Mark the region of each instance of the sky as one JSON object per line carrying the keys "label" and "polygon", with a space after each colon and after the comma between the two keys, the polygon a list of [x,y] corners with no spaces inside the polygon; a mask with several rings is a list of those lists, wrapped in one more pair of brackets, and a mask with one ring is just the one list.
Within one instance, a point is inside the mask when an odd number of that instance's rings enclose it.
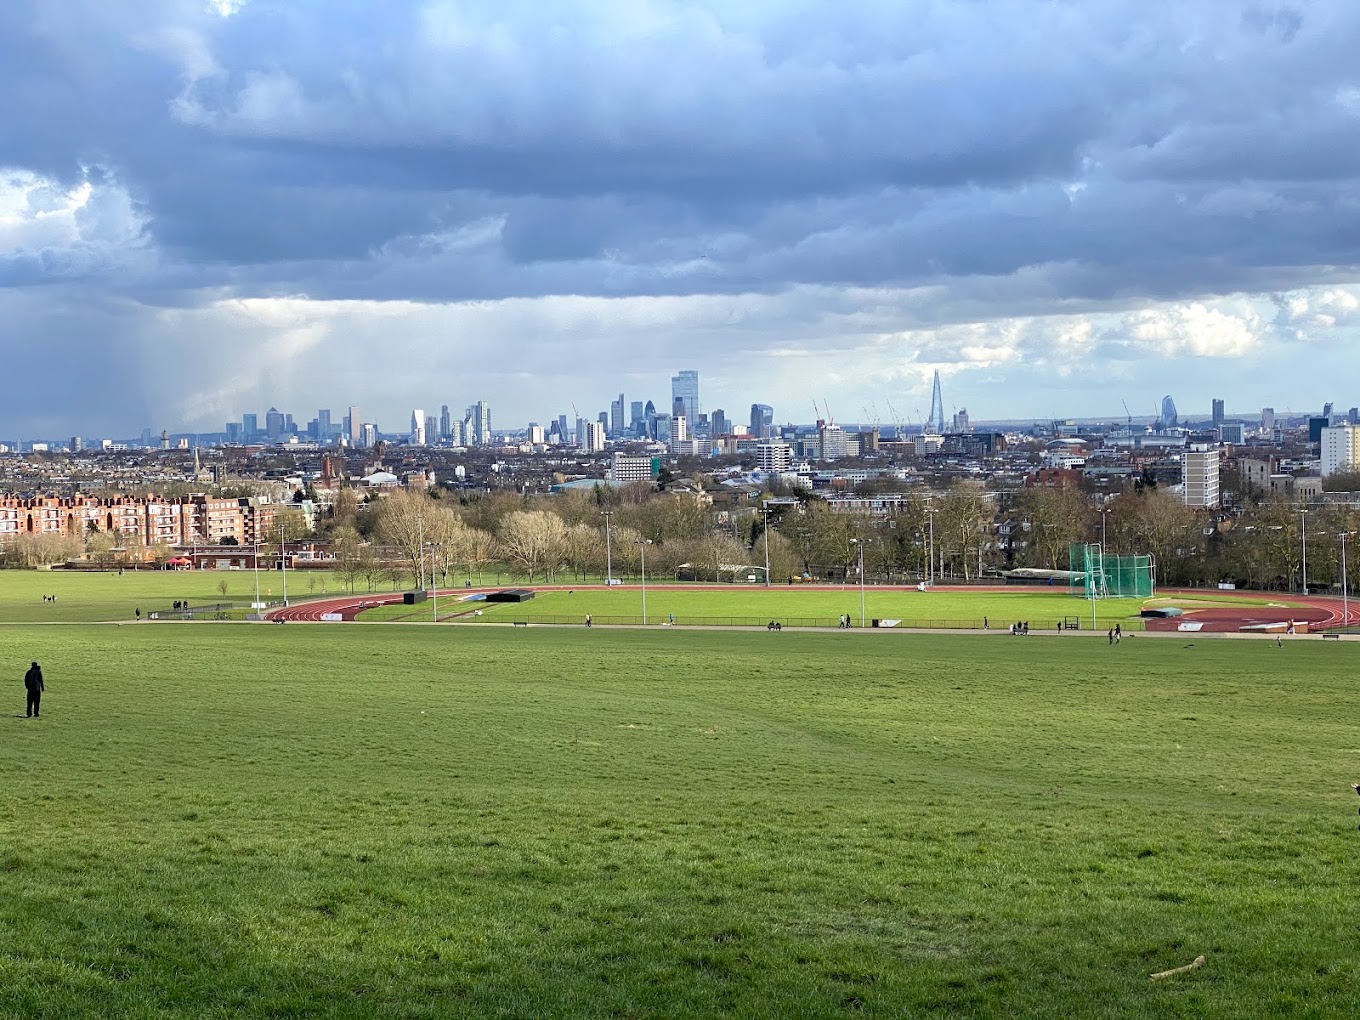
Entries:
{"label": "sky", "polygon": [[776,421],[811,421],[814,399],[839,421],[920,421],[940,370],[947,413],[964,406],[976,420],[1151,414],[1169,392],[1183,414],[1207,413],[1213,396],[1240,414],[1360,405],[1360,4],[1347,0],[1302,3],[1134,0],[595,0],[137,0],[5,0],[0,14],[0,334],[5,376],[0,437],[134,434],[143,428],[206,431],[272,404],[305,418],[354,404],[386,430],[403,430],[412,408],[489,401],[496,429],[604,409],[617,393],[667,406],[674,371],[699,370],[702,406],[743,422],[753,401],[774,405]]}

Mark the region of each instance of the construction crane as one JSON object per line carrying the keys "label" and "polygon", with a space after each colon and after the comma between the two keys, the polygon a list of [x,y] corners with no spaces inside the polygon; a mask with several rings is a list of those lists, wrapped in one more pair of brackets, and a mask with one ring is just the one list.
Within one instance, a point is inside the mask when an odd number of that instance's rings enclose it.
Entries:
{"label": "construction crane", "polygon": [[897,431],[896,436],[899,441],[905,440],[907,434],[904,421],[896,411],[890,400],[887,404],[893,422]]}
{"label": "construction crane", "polygon": [[1121,398],[1126,414],[1128,429],[1132,433],[1132,417],[1131,412],[1127,404],[1127,401]]}

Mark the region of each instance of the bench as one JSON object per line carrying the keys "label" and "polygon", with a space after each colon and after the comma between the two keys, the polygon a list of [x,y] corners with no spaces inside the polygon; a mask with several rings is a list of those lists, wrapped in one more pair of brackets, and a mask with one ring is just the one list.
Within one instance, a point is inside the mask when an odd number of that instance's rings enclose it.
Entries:
{"label": "bench", "polygon": [[1336,640],[1340,640],[1342,636],[1340,633],[1330,633],[1324,632],[1321,637],[1325,640],[1329,639]]}
{"label": "bench", "polygon": [[513,626],[518,627],[528,627],[528,621],[520,621],[516,620],[518,621],[513,621]]}

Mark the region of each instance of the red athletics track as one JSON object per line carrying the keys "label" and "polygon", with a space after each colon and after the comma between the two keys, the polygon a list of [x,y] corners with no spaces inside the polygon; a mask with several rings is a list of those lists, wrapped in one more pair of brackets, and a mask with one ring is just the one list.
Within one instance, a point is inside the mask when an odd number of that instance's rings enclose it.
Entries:
{"label": "red athletics track", "polygon": [[[1291,619],[1314,630],[1360,625],[1360,600],[1348,608],[1348,618],[1343,620],[1343,600],[1334,596],[1306,596],[1212,589],[1162,589],[1158,598],[1187,598],[1241,599],[1248,603],[1239,610],[1226,606],[1190,610],[1181,620],[1203,623],[1205,632],[1235,632],[1246,626],[1287,623]],[[403,602],[403,593],[394,593],[339,596],[306,602],[268,612],[265,618],[272,621],[320,622],[323,615],[337,614],[345,621],[353,621],[364,609]],[[985,594],[1051,592],[1046,586],[970,585],[962,586],[935,586],[932,591]],[[753,592],[763,588],[759,585],[705,585],[649,584],[651,590],[741,590]],[[858,585],[802,584],[796,586],[772,585],[770,591],[807,590],[853,592]],[[438,595],[455,603],[466,595],[501,590],[502,586],[442,590]],[[528,587],[537,592],[602,589],[603,585],[536,585]],[[1178,619],[1148,622],[1148,630],[1176,630]],[[873,590],[917,591],[914,584],[900,585],[872,585]],[[1262,605],[1260,600],[1273,598],[1293,605],[1277,607]],[[641,586],[629,584],[613,588],[635,592]]]}

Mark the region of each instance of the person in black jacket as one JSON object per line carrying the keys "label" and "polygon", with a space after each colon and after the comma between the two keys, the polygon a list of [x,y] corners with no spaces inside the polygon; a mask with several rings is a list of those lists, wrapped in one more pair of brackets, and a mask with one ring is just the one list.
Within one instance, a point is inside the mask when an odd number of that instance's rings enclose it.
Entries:
{"label": "person in black jacket", "polygon": [[25,675],[24,681],[27,694],[27,717],[34,718],[39,717],[41,694],[45,689],[42,673],[39,665],[35,660]]}

